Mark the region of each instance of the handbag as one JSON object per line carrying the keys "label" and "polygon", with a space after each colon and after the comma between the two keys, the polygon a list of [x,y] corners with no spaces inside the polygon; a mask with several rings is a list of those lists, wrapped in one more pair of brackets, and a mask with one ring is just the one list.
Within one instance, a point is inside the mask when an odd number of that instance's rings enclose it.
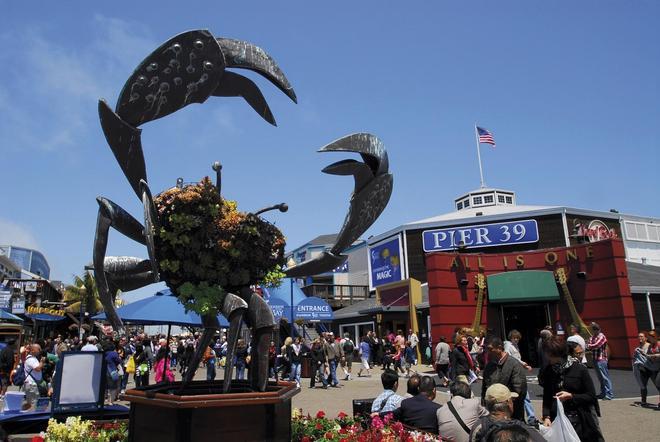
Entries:
{"label": "handbag", "polygon": [[563,405],[559,399],[556,399],[557,413],[555,420],[552,422],[551,429],[552,429],[549,441],[552,442],[580,442],[580,439],[570,419],[566,415],[564,411]]}
{"label": "handbag", "polygon": [[135,363],[134,357],[132,356],[130,356],[126,364],[126,373],[132,374],[135,373],[136,368]]}

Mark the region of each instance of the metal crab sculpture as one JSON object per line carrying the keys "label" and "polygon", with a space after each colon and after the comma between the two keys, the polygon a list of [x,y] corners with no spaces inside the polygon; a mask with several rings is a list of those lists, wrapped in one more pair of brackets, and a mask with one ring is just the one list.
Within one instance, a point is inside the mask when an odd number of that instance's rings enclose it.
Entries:
{"label": "metal crab sculpture", "polygon": [[[144,225],[120,207],[105,197],[97,197],[99,207],[93,254],[94,273],[108,320],[118,331],[123,327],[114,307],[114,297],[118,290],[128,291],[159,281],[162,274],[169,287],[176,286],[158,264],[158,242],[155,234],[162,223],[148,184],[139,125],[168,115],[192,103],[202,103],[212,96],[240,96],[268,122],[275,125],[275,120],[261,92],[251,80],[225,69],[239,68],[252,70],[268,79],[296,103],[296,96],[289,82],[271,57],[260,48],[247,42],[224,38],[215,38],[208,30],[194,30],[177,35],[166,42],[144,59],[125,84],[114,111],[103,100],[99,100],[99,116],[104,135],[130,185],[143,204]],[[326,174],[353,175],[356,186],[351,197],[349,210],[334,246],[317,258],[285,270],[286,276],[297,277],[327,272],[341,265],[348,257],[341,254],[371,226],[386,206],[392,191],[393,179],[388,170],[387,154],[382,144],[374,135],[361,133],[346,136],[323,147],[319,152],[340,151],[360,153],[363,162],[349,159],[337,162],[323,169]],[[268,380],[268,349],[271,333],[276,325],[272,312],[266,302],[250,288],[251,281],[232,289],[215,308],[229,320],[227,361],[222,391],[229,392],[234,355],[242,321],[250,327],[252,334],[250,384],[255,391],[265,391]],[[106,251],[110,227],[147,247],[148,259],[132,257],[106,257]],[[204,351],[219,326],[216,314],[202,314],[204,330],[190,367],[197,367]],[[253,218],[267,210],[278,209],[286,212],[286,204],[278,204],[248,215]],[[217,175],[217,192],[221,189],[221,166],[217,162],[212,166]],[[194,369],[187,372],[183,385],[188,384],[194,375]]]}

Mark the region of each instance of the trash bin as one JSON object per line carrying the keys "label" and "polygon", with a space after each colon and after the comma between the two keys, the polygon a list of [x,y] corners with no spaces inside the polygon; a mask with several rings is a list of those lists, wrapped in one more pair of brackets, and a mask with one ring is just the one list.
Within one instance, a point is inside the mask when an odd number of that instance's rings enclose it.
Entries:
{"label": "trash bin", "polygon": [[312,365],[312,361],[311,357],[307,356],[302,357],[301,368],[301,378],[310,378],[313,372]]}
{"label": "trash bin", "polygon": [[374,402],[375,398],[369,398],[367,399],[355,399],[352,401],[353,411],[353,417],[355,418],[359,416],[364,416],[368,417],[370,415],[373,402]]}

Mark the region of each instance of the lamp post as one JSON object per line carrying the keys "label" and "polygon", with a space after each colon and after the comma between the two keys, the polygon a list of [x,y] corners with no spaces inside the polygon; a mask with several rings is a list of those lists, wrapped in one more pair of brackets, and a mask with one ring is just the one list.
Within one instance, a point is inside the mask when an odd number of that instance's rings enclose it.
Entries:
{"label": "lamp post", "polygon": [[292,334],[292,338],[295,332],[294,319],[294,313],[293,308],[294,310],[293,303],[293,278],[290,278],[290,307],[291,315],[290,322]]}

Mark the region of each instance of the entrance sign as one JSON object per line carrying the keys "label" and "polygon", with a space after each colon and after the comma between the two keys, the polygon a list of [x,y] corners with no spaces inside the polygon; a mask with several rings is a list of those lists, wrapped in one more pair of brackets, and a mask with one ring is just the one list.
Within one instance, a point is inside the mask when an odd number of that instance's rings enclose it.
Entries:
{"label": "entrance sign", "polygon": [[425,252],[448,251],[455,250],[459,248],[478,248],[517,244],[534,243],[539,241],[538,227],[536,220],[523,220],[511,222],[428,230],[423,232],[423,248]]}
{"label": "entrance sign", "polygon": [[333,312],[329,304],[321,298],[310,296],[298,304],[295,308],[295,319],[300,319],[308,321],[331,321],[335,318]]}
{"label": "entrance sign", "polygon": [[402,280],[401,259],[402,254],[400,236],[396,237],[378,245],[372,246],[369,250],[369,258],[370,282],[371,288],[390,283]]}

